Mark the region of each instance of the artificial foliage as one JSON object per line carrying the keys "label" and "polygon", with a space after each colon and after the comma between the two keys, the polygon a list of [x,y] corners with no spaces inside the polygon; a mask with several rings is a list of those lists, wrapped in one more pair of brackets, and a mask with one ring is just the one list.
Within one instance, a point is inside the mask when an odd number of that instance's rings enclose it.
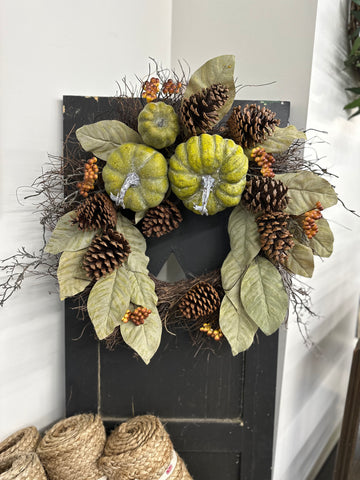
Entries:
{"label": "artificial foliage", "polygon": [[178,228],[183,219],[180,211],[174,203],[167,199],[157,206],[153,208],[148,209],[141,223],[141,230],[145,237],[160,237],[169,233]]}
{"label": "artificial foliage", "polygon": [[[250,347],[258,330],[270,336],[287,319],[290,301],[297,307],[306,305],[292,285],[293,276],[311,277],[314,269],[314,256],[327,257],[332,254],[333,234],[322,212],[337,203],[338,198],[331,184],[323,177],[327,172],[303,158],[302,153],[307,136],[292,125],[281,128],[274,112],[255,103],[242,108],[233,105],[236,89],[234,78],[234,56],[224,55],[208,61],[188,78],[184,72],[181,78],[157,67],[157,75],[142,81],[136,98],[121,96],[119,103],[120,120],[104,120],[80,127],[75,133],[84,159],[69,176],[81,176],[77,184],[66,184],[72,162],[59,172],[65,188],[71,191],[55,212],[44,207],[44,224],[55,225],[42,255],[56,256],[60,298],[77,297],[82,299],[99,340],[120,339],[137,352],[147,364],[159,348],[163,328],[173,324],[185,325],[195,342],[228,342],[234,356]],[[179,207],[182,203],[197,218],[229,209],[228,232],[231,246],[220,270],[171,284],[156,279],[148,272],[147,237],[153,241],[176,230],[183,220]],[[13,293],[10,281],[5,284],[2,303]],[[51,186],[54,174],[50,173],[46,184]]]}
{"label": "artificial foliage", "polygon": [[343,108],[350,111],[355,110],[355,112],[351,114],[349,118],[351,118],[360,114],[360,88],[359,84],[360,62],[360,0],[350,0],[349,5],[348,34],[349,44],[349,51],[344,63],[347,68],[352,70],[355,75],[356,86],[345,89],[352,93],[355,97],[348,103]]}
{"label": "artificial foliage", "polygon": [[274,131],[275,127],[279,125],[279,120],[275,118],[276,114],[267,108],[253,104],[244,108],[243,110],[241,106],[233,108],[229,119],[227,123],[229,133],[234,140],[245,148],[250,148],[255,146],[266,140]]}
{"label": "artificial foliage", "polygon": [[219,115],[217,111],[222,108],[228,99],[228,88],[220,84],[214,84],[198,92],[193,94],[188,98],[184,98],[181,105],[180,114],[181,123],[182,123],[189,135],[195,135],[209,131],[214,126],[219,122]]}

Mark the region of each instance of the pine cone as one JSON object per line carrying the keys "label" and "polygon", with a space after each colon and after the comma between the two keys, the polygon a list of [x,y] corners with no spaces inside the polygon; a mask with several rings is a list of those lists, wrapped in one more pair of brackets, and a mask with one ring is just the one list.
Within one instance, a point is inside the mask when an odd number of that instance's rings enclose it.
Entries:
{"label": "pine cone", "polygon": [[116,231],[110,229],[103,234],[95,236],[84,257],[83,265],[88,277],[97,280],[101,277],[114,271],[114,269],[121,266],[131,252],[130,245],[122,234]]}
{"label": "pine cone", "polygon": [[159,205],[148,210],[142,222],[141,229],[143,234],[147,237],[160,237],[178,228],[183,219],[181,213],[174,203],[168,200],[166,200]]}
{"label": "pine cone", "polygon": [[245,148],[250,148],[264,141],[268,136],[272,134],[276,126],[281,122],[275,118],[276,114],[268,109],[259,105],[251,104],[253,105],[246,105],[241,112],[242,106],[234,107],[227,123],[230,137],[238,144]]}
{"label": "pine cone", "polygon": [[258,227],[260,235],[261,245],[262,250],[267,257],[275,264],[283,264],[287,257],[289,250],[294,246],[293,235],[289,232],[288,227],[289,215],[285,214],[282,212],[274,212],[272,213],[267,213],[257,218]]}
{"label": "pine cone", "polygon": [[255,213],[263,211],[267,213],[283,211],[288,204],[289,198],[287,195],[288,187],[284,185],[281,181],[269,177],[253,176],[247,184],[242,197],[243,202],[248,209]]}
{"label": "pine cone", "polygon": [[92,230],[101,229],[105,230],[108,228],[115,228],[117,219],[116,214],[116,210],[110,198],[104,193],[98,193],[87,198],[79,205],[76,212],[76,216],[73,223],[78,223],[79,228],[82,230]]}
{"label": "pine cone", "polygon": [[214,287],[210,283],[204,282],[199,282],[187,292],[178,305],[179,309],[184,317],[188,319],[198,319],[199,317],[203,317],[212,313],[220,307],[220,298],[218,293]]}
{"label": "pine cone", "polygon": [[228,88],[221,84],[214,84],[207,88],[203,88],[201,92],[193,94],[188,98],[184,98],[180,110],[180,118],[182,123],[191,134],[194,135],[204,133],[218,123],[219,119],[217,110],[223,106],[229,97],[228,94]]}

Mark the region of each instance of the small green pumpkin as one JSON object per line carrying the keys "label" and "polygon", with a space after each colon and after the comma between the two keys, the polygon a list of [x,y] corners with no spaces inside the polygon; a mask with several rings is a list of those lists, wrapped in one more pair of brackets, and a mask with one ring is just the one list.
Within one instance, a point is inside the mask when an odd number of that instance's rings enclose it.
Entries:
{"label": "small green pumpkin", "polygon": [[170,160],[169,171],[169,177],[173,192],[182,200],[186,207],[195,213],[205,215],[212,215],[229,207],[236,206],[239,202],[246,183],[246,176],[248,168],[248,159],[240,146],[230,139],[225,139],[218,135],[203,134],[199,136],[193,136],[186,143],[179,144]]}
{"label": "small green pumpkin", "polygon": [[145,106],[138,116],[138,130],[144,142],[145,143],[157,149],[162,149],[174,143],[180,130],[178,118],[173,108],[163,102],[151,102]]}
{"label": "small green pumpkin", "polygon": [[111,153],[103,169],[102,173],[105,189],[115,203],[136,212],[145,210],[161,203],[168,189],[169,185],[167,175],[167,162],[163,155],[152,148],[141,144],[125,143]]}

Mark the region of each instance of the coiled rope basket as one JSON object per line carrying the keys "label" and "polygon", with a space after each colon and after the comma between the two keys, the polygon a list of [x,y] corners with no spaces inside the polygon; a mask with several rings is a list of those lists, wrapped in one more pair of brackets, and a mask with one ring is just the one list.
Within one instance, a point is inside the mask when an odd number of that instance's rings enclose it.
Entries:
{"label": "coiled rope basket", "polygon": [[174,450],[171,440],[157,416],[145,415],[136,417],[118,426],[110,435],[105,446],[104,453],[99,462],[99,467],[109,480],[179,480],[192,480],[183,461]]}
{"label": "coiled rope basket", "polygon": [[31,452],[29,453],[21,453],[17,457],[10,459],[4,459],[0,461],[0,480],[46,480],[47,478],[44,470],[36,453]]}
{"label": "coiled rope basket", "polygon": [[8,437],[0,443],[0,463],[9,462],[20,454],[28,452],[33,452],[35,451],[40,439],[40,435],[36,427],[31,426],[22,429],[14,433]]}
{"label": "coiled rope basket", "polygon": [[38,446],[37,452],[48,476],[49,480],[99,480],[102,476],[97,465],[98,460],[103,451],[106,438],[105,429],[100,417],[89,414],[81,414],[62,420],[54,425],[45,435]]}

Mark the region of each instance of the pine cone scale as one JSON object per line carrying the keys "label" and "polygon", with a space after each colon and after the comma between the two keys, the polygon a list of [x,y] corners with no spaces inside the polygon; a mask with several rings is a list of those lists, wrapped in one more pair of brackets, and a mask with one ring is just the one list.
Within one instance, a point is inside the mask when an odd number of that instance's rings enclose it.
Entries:
{"label": "pine cone scale", "polygon": [[158,206],[148,210],[148,211],[143,219],[141,227],[142,233],[147,237],[160,237],[178,228],[183,219],[179,210],[173,202],[167,200]]}
{"label": "pine cone scale", "polygon": [[115,228],[117,219],[116,210],[110,198],[105,193],[98,193],[88,197],[78,207],[76,211],[76,216],[73,223],[78,223],[79,228],[82,230],[94,230],[101,229],[105,230],[109,228]]}
{"label": "pine cone scale", "polygon": [[257,218],[258,228],[260,234],[261,248],[267,257],[275,264],[283,264],[286,260],[289,251],[294,245],[293,236],[288,229],[289,215],[285,214],[282,212],[274,212],[272,213],[266,213]]}
{"label": "pine cone scale", "polygon": [[223,106],[229,97],[228,92],[228,88],[220,84],[214,84],[209,87],[204,89],[200,92],[193,94],[188,98],[184,98],[180,111],[180,118],[182,123],[189,132],[193,135],[204,133],[209,130],[218,122],[219,118],[217,111]]}
{"label": "pine cone scale", "polygon": [[242,198],[243,203],[247,208],[255,213],[262,212],[269,213],[283,211],[286,207],[288,205],[289,199],[287,195],[288,189],[280,180],[276,180],[273,178],[268,177],[254,176],[248,182],[244,191]]}
{"label": "pine cone scale", "polygon": [[200,282],[187,292],[187,294],[183,297],[178,306],[183,316],[188,319],[193,319],[195,320],[215,312],[220,306],[220,298],[218,293],[212,285],[206,282]]}
{"label": "pine cone scale", "polygon": [[239,106],[233,109],[227,124],[231,138],[237,143],[245,148],[250,148],[264,141],[268,136],[272,134],[276,126],[280,124],[279,120],[275,119],[276,114],[268,109],[259,105],[252,104],[251,106],[247,105],[243,108]]}
{"label": "pine cone scale", "polygon": [[131,251],[130,246],[122,234],[109,228],[104,234],[95,236],[84,257],[83,266],[89,278],[97,280],[103,276],[109,274],[124,263]]}

